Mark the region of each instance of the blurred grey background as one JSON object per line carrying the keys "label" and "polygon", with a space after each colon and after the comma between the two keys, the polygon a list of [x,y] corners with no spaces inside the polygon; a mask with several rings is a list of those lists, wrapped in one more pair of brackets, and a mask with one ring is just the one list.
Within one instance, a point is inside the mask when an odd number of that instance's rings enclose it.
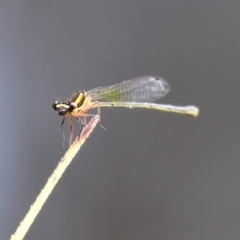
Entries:
{"label": "blurred grey background", "polygon": [[[200,109],[200,116],[196,119],[181,115],[148,110],[107,108],[101,110],[101,122],[108,131],[96,128],[59,182],[26,236],[25,240],[59,239],[115,240],[156,239],[195,239],[240,239],[240,112],[239,108],[240,68],[240,2],[216,0],[210,1],[169,0],[161,1],[153,0],[111,1],[107,0],[59,1],[43,1],[1,1],[0,14],[0,81],[1,125],[0,146],[1,150],[0,183],[0,239],[9,239],[33,202],[67,148],[62,146],[63,139],[60,130],[61,119],[51,106],[56,99],[65,100],[75,91],[113,84],[124,80],[146,75],[158,75],[167,79],[171,86],[171,92],[159,102],[180,105],[197,105]],[[69,130],[66,124],[64,133],[68,136]]]}

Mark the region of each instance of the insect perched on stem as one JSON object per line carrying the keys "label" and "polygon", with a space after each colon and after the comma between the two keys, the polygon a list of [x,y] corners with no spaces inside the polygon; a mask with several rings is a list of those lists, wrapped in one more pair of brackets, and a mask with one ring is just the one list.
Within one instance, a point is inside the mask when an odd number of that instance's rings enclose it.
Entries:
{"label": "insect perched on stem", "polygon": [[194,106],[189,106],[183,107],[168,105],[149,103],[161,98],[169,92],[170,88],[167,82],[163,78],[154,76],[144,76],[137,78],[125,81],[110,86],[95,88],[89,91],[79,91],[72,95],[69,100],[64,102],[60,101],[55,101],[52,106],[55,111],[58,111],[58,114],[63,117],[61,128],[62,128],[66,118],[69,118],[70,130],[71,130],[70,141],[71,142],[73,134],[73,123],[72,118],[75,117],[80,121],[82,127],[86,125],[86,118],[96,116],[88,113],[89,110],[97,108],[100,122],[100,107],[114,107],[145,108],[178,113],[197,117],[199,109]]}

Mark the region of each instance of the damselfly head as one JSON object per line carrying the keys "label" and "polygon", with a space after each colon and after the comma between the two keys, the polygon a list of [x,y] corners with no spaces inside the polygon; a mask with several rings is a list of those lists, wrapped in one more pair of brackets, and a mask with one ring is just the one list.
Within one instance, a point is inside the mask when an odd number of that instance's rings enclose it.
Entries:
{"label": "damselfly head", "polygon": [[64,116],[65,115],[69,112],[70,112],[74,109],[74,105],[73,107],[71,102],[65,102],[55,101],[52,105],[53,109],[56,111],[58,111],[58,113],[60,116]]}

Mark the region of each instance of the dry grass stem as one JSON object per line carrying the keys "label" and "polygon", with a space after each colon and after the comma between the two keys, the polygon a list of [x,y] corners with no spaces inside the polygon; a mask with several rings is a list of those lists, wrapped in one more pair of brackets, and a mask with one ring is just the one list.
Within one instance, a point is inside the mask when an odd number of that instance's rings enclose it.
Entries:
{"label": "dry grass stem", "polygon": [[99,118],[97,114],[89,123],[88,125],[84,127],[80,136],[76,138],[63,157],[56,168],[53,173],[49,178],[46,184],[40,193],[31,207],[25,217],[20,224],[15,233],[11,236],[11,240],[22,240],[26,234],[31,225],[40,211],[43,205],[51,193],[53,189],[72,160],[79,150],[80,148],[93,130],[98,122]]}

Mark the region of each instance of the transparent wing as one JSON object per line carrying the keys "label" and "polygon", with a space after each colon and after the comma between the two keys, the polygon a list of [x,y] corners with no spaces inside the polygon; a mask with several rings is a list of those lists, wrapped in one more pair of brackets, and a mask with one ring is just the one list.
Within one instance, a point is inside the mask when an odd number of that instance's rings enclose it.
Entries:
{"label": "transparent wing", "polygon": [[156,100],[162,97],[168,93],[170,89],[170,87],[167,82],[163,78],[154,76],[145,76],[129,80],[110,86],[96,88],[89,91],[87,93],[91,98],[92,100],[104,102],[151,102]]}

